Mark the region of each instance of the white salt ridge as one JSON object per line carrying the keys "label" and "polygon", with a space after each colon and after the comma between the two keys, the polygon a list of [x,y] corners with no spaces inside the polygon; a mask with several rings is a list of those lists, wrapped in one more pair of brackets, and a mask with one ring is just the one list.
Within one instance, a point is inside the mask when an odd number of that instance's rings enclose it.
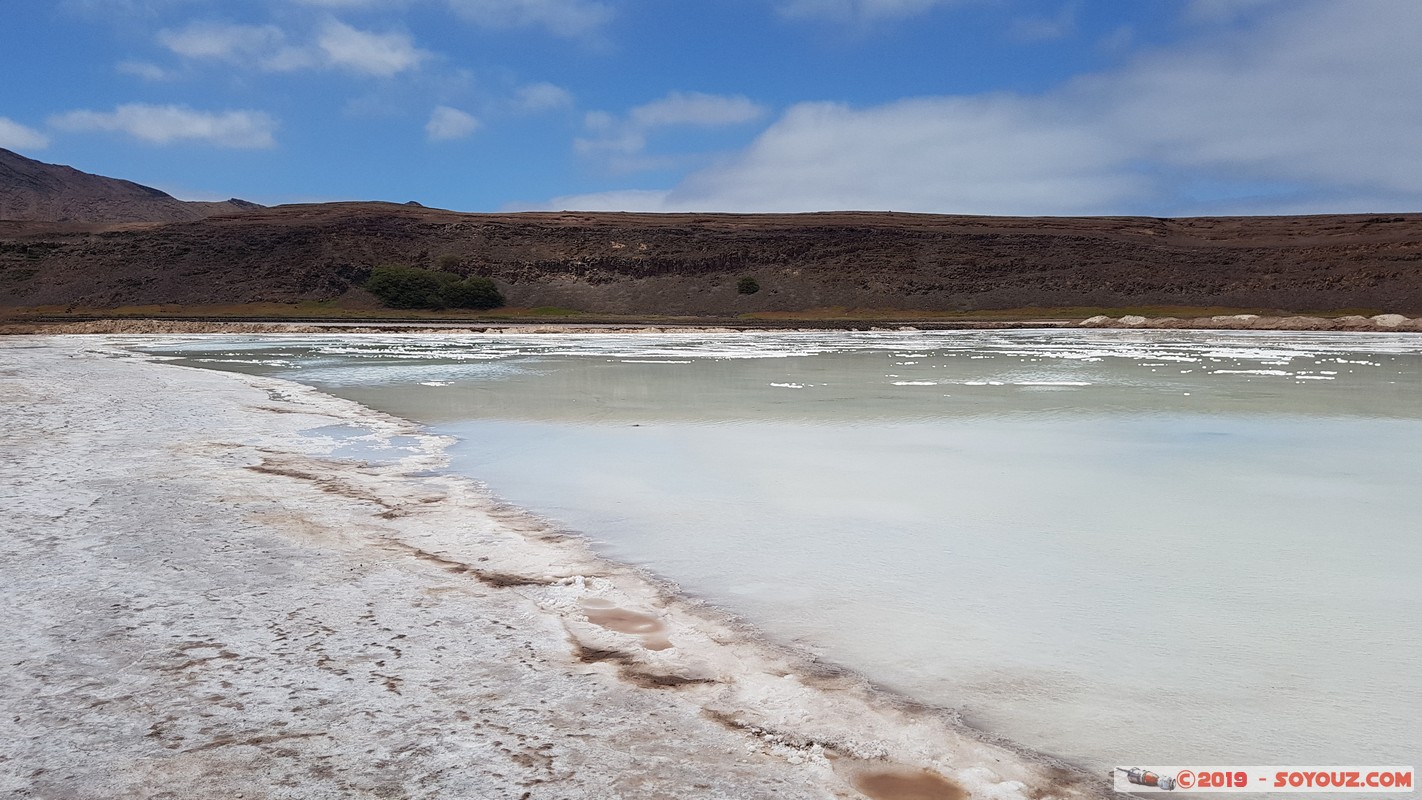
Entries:
{"label": "white salt ridge", "polygon": [[[797,358],[829,353],[887,349],[896,358],[934,358],[961,355],[978,360],[999,356],[1094,363],[1104,359],[1125,359],[1140,362],[1193,363],[1203,358],[1284,365],[1297,358],[1315,358],[1363,350],[1384,354],[1416,353],[1422,338],[1379,333],[1233,331],[1209,333],[1205,348],[1188,332],[1161,330],[1019,331],[946,331],[658,333],[500,334],[396,334],[363,336],[359,339],[315,335],[302,338],[274,334],[248,337],[249,347],[276,346],[295,352],[315,346],[319,354],[356,358],[387,358],[468,361],[539,358],[549,356],[598,356],[617,359],[729,359]],[[168,336],[148,338],[158,349],[209,340],[212,335]],[[1377,367],[1376,361],[1339,361]],[[223,349],[242,349],[228,342]]]}
{"label": "white salt ridge", "polygon": [[1090,386],[1093,383],[1086,381],[1064,381],[1042,380],[1034,380],[1032,381],[1018,381],[1015,385],[1026,386],[1049,386],[1072,387]]}
{"label": "white salt ridge", "polygon": [[243,364],[253,364],[267,366],[289,366],[291,362],[280,359],[246,359],[231,357],[215,357],[213,358],[199,358],[194,360],[200,363],[220,363]]}

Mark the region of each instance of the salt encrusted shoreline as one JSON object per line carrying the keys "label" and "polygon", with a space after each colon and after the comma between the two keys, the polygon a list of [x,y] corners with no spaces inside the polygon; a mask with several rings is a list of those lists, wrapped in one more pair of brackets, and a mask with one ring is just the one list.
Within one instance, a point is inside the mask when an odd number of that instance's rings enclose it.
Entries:
{"label": "salt encrusted shoreline", "polygon": [[[766,329],[753,323],[734,323],[721,326],[547,322],[543,323],[491,323],[472,326],[448,323],[363,323],[352,321],[326,323],[193,321],[150,319],[104,319],[79,322],[20,322],[0,323],[0,335],[110,334],[195,334],[212,333],[345,334],[400,333],[447,335],[483,333],[520,334],[596,333],[730,333]],[[1399,314],[1359,315],[1332,317],[1237,314],[1196,317],[1095,316],[1082,320],[1000,320],[920,321],[917,325],[932,329],[1104,328],[1223,330],[1422,332],[1422,317],[1412,318]],[[815,326],[776,328],[781,331],[795,330],[818,331],[839,326],[846,329],[917,330],[914,323],[825,322]]]}
{"label": "salt encrusted shoreline", "polygon": [[1264,316],[1252,314],[1238,314],[1196,318],[1152,317],[1130,315],[1114,318],[1104,315],[1093,316],[1079,323],[1079,327],[1098,328],[1134,328],[1157,329],[1301,331],[1327,331],[1422,332],[1422,318],[1413,319],[1399,314],[1381,314],[1368,317],[1357,315],[1337,317],[1296,316]]}
{"label": "salt encrusted shoreline", "polygon": [[[964,729],[947,713],[916,706],[764,642],[735,622],[635,570],[597,558],[583,543],[491,498],[476,482],[439,472],[446,441],[406,422],[289,382],[166,365],[120,350],[112,337],[68,336],[0,339],[0,473],[0,593],[8,607],[0,645],[0,795],[19,797],[164,797],[795,798],[903,797],[912,788],[946,797],[1031,798],[1102,796],[1107,783]],[[409,447],[400,460],[371,464],[332,457],[340,442],[310,431],[335,424],[362,428],[369,443]]]}

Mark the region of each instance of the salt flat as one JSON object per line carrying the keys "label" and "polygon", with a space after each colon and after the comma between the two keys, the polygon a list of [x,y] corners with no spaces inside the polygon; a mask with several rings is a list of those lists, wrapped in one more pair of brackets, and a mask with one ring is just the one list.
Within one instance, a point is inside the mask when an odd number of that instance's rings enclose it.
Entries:
{"label": "salt flat", "polygon": [[[1079,797],[1103,793],[1105,783],[987,740],[942,713],[883,696],[856,678],[772,647],[713,610],[687,602],[645,574],[596,558],[582,543],[490,498],[476,483],[440,472],[446,441],[405,422],[285,381],[166,365],[121,351],[110,336],[0,339],[0,594],[7,609],[0,636],[0,794],[18,797],[466,797],[470,798],[831,797]],[[404,458],[375,464],[333,457],[337,442],[307,432],[336,423],[363,428],[371,440],[410,442]]]}

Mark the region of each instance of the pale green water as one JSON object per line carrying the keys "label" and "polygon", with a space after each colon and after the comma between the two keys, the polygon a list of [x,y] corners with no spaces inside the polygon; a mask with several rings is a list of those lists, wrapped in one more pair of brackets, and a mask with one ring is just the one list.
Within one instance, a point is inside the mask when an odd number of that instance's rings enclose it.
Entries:
{"label": "pale green water", "polygon": [[1422,336],[1091,331],[1073,332],[450,337],[200,338],[155,348],[213,360],[201,363],[292,378],[458,435],[453,467],[488,482],[500,495],[584,533],[615,559],[640,564],[749,619],[774,638],[794,642],[918,699],[960,709],[967,720],[1017,741],[1097,768],[1126,762],[1252,764],[1414,763],[1422,749],[1422,684],[1416,676],[1422,649],[1422,492],[1417,489],[1422,441]]}

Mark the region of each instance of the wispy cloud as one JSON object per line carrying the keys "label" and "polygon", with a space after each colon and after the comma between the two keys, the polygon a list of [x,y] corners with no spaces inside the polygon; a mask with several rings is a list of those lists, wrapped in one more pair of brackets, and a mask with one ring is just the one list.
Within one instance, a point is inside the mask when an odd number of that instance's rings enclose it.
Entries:
{"label": "wispy cloud", "polygon": [[161,29],[156,35],[158,42],[177,55],[194,59],[244,60],[254,58],[266,58],[271,52],[285,45],[285,33],[275,25],[251,25],[216,22],[195,22],[181,29]]}
{"label": "wispy cloud", "polygon": [[1266,10],[1292,0],[1190,0],[1186,10],[1186,18],[1197,22],[1218,23],[1230,23],[1245,15]]}
{"label": "wispy cloud", "polygon": [[836,209],[958,211],[969,213],[1091,213],[1109,202],[1145,194],[1145,182],[1120,165],[1104,132],[1037,107],[1035,101],[1008,97],[924,98],[861,110],[832,103],[805,103],[792,108],[734,159],[692,176],[663,199],[664,207],[749,211],[790,211]]}
{"label": "wispy cloud", "polygon": [[673,91],[664,97],[631,110],[628,116],[632,125],[640,130],[680,125],[715,127],[740,124],[753,121],[765,115],[767,109],[743,96],[724,96],[695,92],[683,92]]}
{"label": "wispy cloud", "polygon": [[151,81],[167,80],[171,74],[161,67],[151,63],[131,60],[118,63],[114,68],[120,73],[134,76]]}
{"label": "wispy cloud", "polygon": [[579,195],[569,195],[557,197],[544,204],[529,206],[521,204],[504,209],[510,211],[539,210],[615,211],[660,211],[671,207],[667,200],[671,192],[664,190],[616,190],[612,191]]}
{"label": "wispy cloud", "polygon": [[175,54],[191,60],[212,60],[274,72],[282,72],[319,67],[335,68],[365,75],[386,77],[417,68],[430,54],[416,47],[410,34],[396,31],[382,33],[362,30],[335,20],[328,20],[314,35],[313,41],[294,44],[287,33],[275,24],[251,25],[209,21],[192,23],[183,28],[160,30],[157,35],[158,42]]}
{"label": "wispy cloud", "polygon": [[404,4],[404,0],[292,0],[298,4],[333,9],[387,8]]}
{"label": "wispy cloud", "polygon": [[448,0],[449,5],[456,13],[473,23],[484,27],[500,29],[523,27],[540,27],[556,35],[571,38],[587,37],[598,32],[613,17],[613,9],[608,4],[591,0]]}
{"label": "wispy cloud", "polygon": [[[658,130],[675,127],[718,128],[750,123],[764,117],[768,109],[743,96],[725,96],[694,92],[674,91],[660,99],[632,108],[621,118],[604,111],[591,112],[585,116],[585,126],[592,136],[579,138],[574,141],[575,150],[584,155],[598,155],[637,156],[646,148],[649,135]],[[615,167],[623,171],[663,165],[664,159],[644,161],[623,159]]]}
{"label": "wispy cloud", "polygon": [[[1422,54],[1412,33],[1422,28],[1422,3],[1343,4],[1299,1],[1275,5],[1246,27],[1210,28],[1192,40],[1146,54],[1116,70],[1080,79],[1045,94],[1026,96],[1005,94],[920,98],[865,108],[812,102],[791,107],[745,150],[683,180],[669,191],[607,195],[651,210],[775,211],[859,208],[995,214],[1076,214],[1206,211],[1223,196],[1271,191],[1290,207],[1361,211],[1376,203],[1422,208],[1422,149],[1416,148],[1416,132],[1422,129],[1422,83],[1400,79],[1422,72]],[[1207,197],[1192,195],[1204,183],[1212,184]],[[576,198],[595,205],[597,196]]]}
{"label": "wispy cloud", "polygon": [[126,104],[118,106],[112,111],[75,110],[49,118],[49,124],[56,129],[74,132],[98,131],[123,133],[140,140],[155,144],[167,144],[189,141],[231,148],[269,148],[275,145],[275,120],[264,112],[245,110],[210,112],[198,111],[185,106],[169,105]]}
{"label": "wispy cloud", "polygon": [[6,117],[0,117],[0,147],[13,150],[36,150],[48,147],[49,139],[45,134],[14,121]]}
{"label": "wispy cloud", "polygon": [[448,106],[436,106],[425,128],[427,136],[431,141],[446,141],[464,138],[481,128],[481,122],[471,114]]}
{"label": "wispy cloud", "polygon": [[389,76],[417,67],[429,54],[415,47],[410,36],[401,32],[378,33],[363,31],[337,21],[331,21],[324,27],[317,40],[317,45],[330,65],[369,75]]}
{"label": "wispy cloud", "polygon": [[778,0],[776,7],[781,16],[792,19],[812,19],[863,24],[883,20],[901,19],[925,13],[937,7],[953,4],[962,0]]}
{"label": "wispy cloud", "polygon": [[531,113],[572,106],[574,97],[567,90],[552,83],[540,82],[520,87],[515,93],[515,106],[520,111]]}

